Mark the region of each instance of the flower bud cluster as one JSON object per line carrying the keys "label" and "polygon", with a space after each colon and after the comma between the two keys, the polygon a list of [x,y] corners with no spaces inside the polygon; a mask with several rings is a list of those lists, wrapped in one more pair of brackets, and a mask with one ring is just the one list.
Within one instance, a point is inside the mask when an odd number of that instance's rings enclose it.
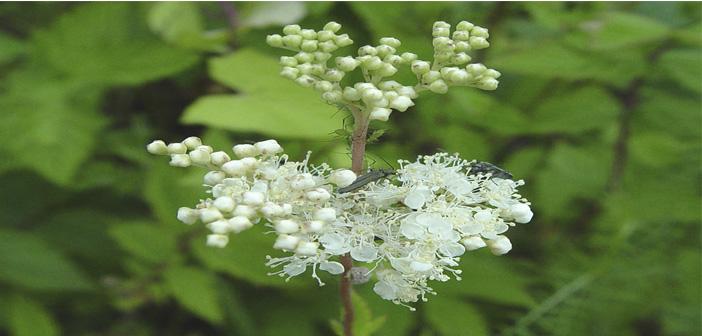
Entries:
{"label": "flower bud cluster", "polygon": [[[292,80],[305,87],[312,87],[320,92],[325,102],[348,106],[362,110],[370,120],[387,121],[393,110],[403,112],[413,105],[418,92],[426,90],[441,94],[446,93],[450,86],[469,86],[487,90],[497,89],[500,73],[481,64],[468,64],[471,60],[468,51],[488,48],[488,30],[463,20],[457,26],[455,31],[451,35],[450,25],[444,22],[436,22],[433,29],[434,63],[420,60],[416,54],[410,52],[398,53],[401,43],[397,38],[389,37],[380,38],[378,46],[365,45],[359,48],[356,56],[343,56],[332,59],[332,52],[353,43],[346,34],[336,35],[341,26],[334,22],[328,23],[321,32],[303,28],[297,25],[290,25],[283,28],[284,37],[276,34],[266,37],[269,45],[298,52],[293,56],[282,56],[280,62],[283,67],[281,75]],[[417,77],[417,84],[413,86],[404,85],[389,79],[397,73],[400,66],[408,66]],[[364,77],[364,81],[345,86],[340,83],[346,74],[359,69]],[[334,66],[327,65],[333,61]]]}
{"label": "flower bud cluster", "polygon": [[179,143],[167,144],[159,140],[148,145],[147,150],[154,155],[171,155],[171,164],[178,167],[195,166],[205,167],[204,184],[211,197],[203,200],[193,208],[182,207],[178,210],[177,218],[186,224],[203,223],[213,232],[206,238],[209,246],[226,247],[231,233],[238,233],[258,224],[268,226],[275,235],[273,249],[289,253],[282,257],[268,257],[267,266],[283,268],[271,274],[290,278],[301,274],[311,267],[313,277],[323,284],[316,273],[318,269],[333,274],[342,274],[345,268],[336,259],[348,253],[354,261],[369,264],[369,271],[363,273],[363,279],[375,277],[374,291],[380,296],[399,304],[405,304],[426,298],[426,293],[434,293],[428,281],[448,281],[452,276],[460,280],[459,260],[465,252],[487,247],[494,255],[506,254],[512,247],[510,240],[503,234],[512,226],[530,221],[533,214],[527,201],[518,194],[516,189],[525,182],[498,178],[482,173],[471,173],[471,162],[443,153],[421,157],[416,162],[400,161],[401,167],[393,177],[374,182],[351,192],[339,193],[337,189],[348,186],[356,180],[357,175],[346,169],[334,170],[325,164],[314,166],[308,164],[309,156],[300,162],[289,160],[275,140],[233,146],[233,152],[237,159],[230,159],[225,152],[213,152],[197,138],[191,137]]}

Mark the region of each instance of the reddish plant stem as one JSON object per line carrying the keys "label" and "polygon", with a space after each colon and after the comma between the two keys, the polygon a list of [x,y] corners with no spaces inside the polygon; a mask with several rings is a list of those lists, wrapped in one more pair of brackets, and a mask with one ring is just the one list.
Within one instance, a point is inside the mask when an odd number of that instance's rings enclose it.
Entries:
{"label": "reddish plant stem", "polygon": [[[354,117],[354,129],[351,138],[352,171],[359,176],[363,173],[364,159],[368,126],[368,120],[363,111],[352,107],[352,113]],[[354,313],[351,294],[351,285],[350,272],[353,266],[353,261],[348,253],[341,257],[341,262],[344,267],[344,272],[342,275],[340,286],[340,296],[344,308],[343,331],[345,336],[353,336],[353,327]]]}

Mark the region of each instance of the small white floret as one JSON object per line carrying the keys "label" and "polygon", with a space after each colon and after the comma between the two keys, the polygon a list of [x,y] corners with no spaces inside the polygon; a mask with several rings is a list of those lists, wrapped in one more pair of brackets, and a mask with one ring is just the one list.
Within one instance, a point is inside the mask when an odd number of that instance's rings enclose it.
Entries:
{"label": "small white floret", "polygon": [[299,231],[299,225],[296,221],[284,219],[279,221],[274,225],[277,232],[283,234],[287,234],[294,233]]}
{"label": "small white floret", "polygon": [[210,246],[222,248],[224,247],[228,244],[228,240],[229,240],[228,236],[220,234],[211,234],[207,236],[207,245]]}
{"label": "small white floret", "polygon": [[295,249],[298,244],[300,240],[298,237],[293,236],[286,234],[280,234],[276,240],[273,246],[273,248],[277,249],[290,251]]}

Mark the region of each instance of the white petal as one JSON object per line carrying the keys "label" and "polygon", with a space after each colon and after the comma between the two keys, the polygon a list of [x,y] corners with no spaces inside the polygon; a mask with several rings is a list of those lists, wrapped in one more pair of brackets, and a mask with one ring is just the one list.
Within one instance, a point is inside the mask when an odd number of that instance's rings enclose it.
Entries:
{"label": "white petal", "polygon": [[396,291],[397,291],[395,287],[391,285],[384,281],[380,281],[375,284],[373,288],[374,292],[384,299],[389,300],[395,300],[397,297]]}
{"label": "white petal", "polygon": [[376,260],[378,256],[378,250],[372,246],[357,246],[350,249],[350,253],[353,259],[358,261],[365,262],[370,262]]}
{"label": "white petal", "polygon": [[421,262],[417,261],[412,261],[410,264],[410,268],[415,271],[418,272],[425,272],[431,270],[434,266],[430,263]]}
{"label": "white petal", "polygon": [[488,245],[492,253],[496,255],[501,255],[505,254],[511,250],[512,246],[511,241],[507,237],[503,236],[497,236],[496,238],[487,242]]}
{"label": "white petal", "polygon": [[443,245],[439,248],[439,252],[444,255],[447,256],[452,257],[456,257],[464,254],[466,250],[466,248],[462,245],[458,243],[448,243]]}
{"label": "white petal", "polygon": [[284,272],[290,276],[295,276],[303,273],[306,269],[307,263],[303,263],[299,262],[301,263],[291,263],[287,265],[283,268]]}
{"label": "white petal", "polygon": [[337,262],[327,262],[329,261],[320,263],[320,269],[328,272],[331,274],[337,275],[338,274],[342,274],[344,271],[344,267],[341,263]]}
{"label": "white petal", "polygon": [[420,239],[426,235],[426,229],[422,226],[414,222],[410,221],[406,221],[401,224],[400,230],[402,234],[406,237],[410,239]]}
{"label": "white petal", "polygon": [[403,201],[404,204],[408,207],[415,210],[421,208],[424,204],[426,201],[424,194],[421,191],[415,190],[409,192]]}

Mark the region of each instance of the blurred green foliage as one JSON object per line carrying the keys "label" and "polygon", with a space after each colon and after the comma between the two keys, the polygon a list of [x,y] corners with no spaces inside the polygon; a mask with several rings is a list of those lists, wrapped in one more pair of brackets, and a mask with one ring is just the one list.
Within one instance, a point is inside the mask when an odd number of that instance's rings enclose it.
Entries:
{"label": "blurred green foliage", "polygon": [[[373,125],[381,140],[370,147],[369,161],[376,166],[440,149],[500,164],[528,183],[522,193],[534,203],[536,218],[512,234],[515,249],[505,258],[472,252],[463,259],[464,281],[436,285],[439,294],[413,312],[380,299],[367,284],[356,287],[357,332],[364,335],[700,335],[700,225],[702,125],[702,6],[698,3],[328,3],[0,3],[0,133],[5,141],[0,148],[0,330],[11,335],[209,335],[327,335],[338,329],[338,302],[335,279],[320,289],[312,278],[300,277],[288,283],[268,275],[264,262],[272,241],[257,228],[236,236],[225,250],[205,247],[203,227],[182,225],[175,220],[176,209],[202,197],[198,172],[182,171],[146,154],[144,144],[155,138],[176,141],[195,134],[223,150],[238,142],[278,137],[293,158],[313,149],[313,160],[349,166],[346,142],[332,131],[343,128],[344,114],[325,104],[315,94],[279,77],[275,51],[265,46],[265,36],[292,22],[319,29],[328,20],[341,22],[359,47],[387,35],[402,39],[402,49],[430,57],[430,28],[435,19],[455,23],[465,19],[490,29],[492,46],[476,58],[504,73],[497,92],[453,89],[446,95],[424,95],[410,111],[392,116],[390,124]],[[411,84],[410,72],[399,77]]]}

